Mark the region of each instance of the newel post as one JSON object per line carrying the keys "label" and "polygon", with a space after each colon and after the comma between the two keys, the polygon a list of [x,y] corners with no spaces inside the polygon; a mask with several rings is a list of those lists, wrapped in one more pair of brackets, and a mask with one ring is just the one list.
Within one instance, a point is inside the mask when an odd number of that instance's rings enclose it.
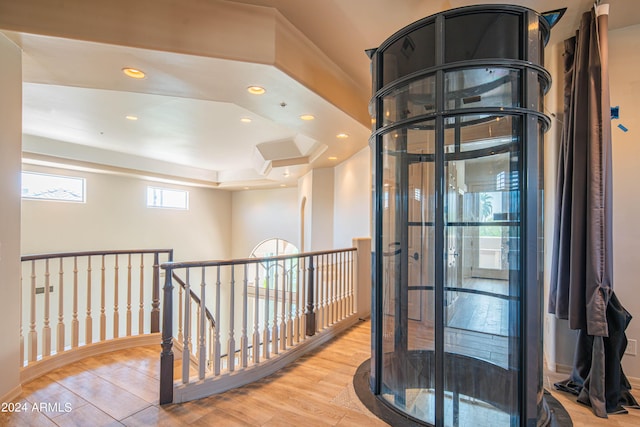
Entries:
{"label": "newel post", "polygon": [[173,403],[174,354],[172,350],[173,332],[172,293],[173,289],[172,280],[172,269],[169,267],[165,269],[165,278],[163,308],[162,337],[161,348],[162,348],[160,364],[160,392],[159,403],[162,404]]}
{"label": "newel post", "polygon": [[353,245],[356,249],[355,265],[354,269],[356,274],[354,294],[355,305],[354,309],[359,318],[368,318],[371,314],[371,292],[372,288],[371,267],[371,238],[353,238]]}
{"label": "newel post", "polygon": [[306,335],[311,336],[315,335],[316,328],[316,324],[314,308],[314,276],[315,278],[314,270],[315,272],[314,263],[314,257],[310,255],[309,260],[308,276],[307,285],[307,301],[305,314],[306,318]]}

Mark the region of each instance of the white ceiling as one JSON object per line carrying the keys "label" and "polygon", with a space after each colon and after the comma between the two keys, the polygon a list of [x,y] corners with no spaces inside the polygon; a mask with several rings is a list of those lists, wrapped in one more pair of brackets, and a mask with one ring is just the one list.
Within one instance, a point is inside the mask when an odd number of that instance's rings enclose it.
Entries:
{"label": "white ceiling", "polygon": [[[370,87],[369,62],[363,50],[377,46],[398,29],[421,18],[446,9],[480,3],[504,3],[499,1],[449,0],[445,1],[409,0],[327,0],[312,2],[293,0],[209,0],[217,4],[243,3],[263,12],[279,13],[313,44],[315,54],[354,88],[349,100],[341,101],[340,94],[330,94],[329,84],[300,58],[299,70],[287,69],[289,63],[275,49],[275,64],[260,60],[255,62],[187,53],[188,49],[169,48],[162,50],[91,41],[84,37],[62,37],[43,27],[33,29],[0,20],[0,29],[23,48],[23,100],[24,158],[28,161],[98,168],[231,189],[295,186],[298,177],[315,167],[330,167],[344,160],[365,146],[370,131],[365,119]],[[566,15],[553,31],[551,44],[569,37],[577,27],[579,16],[594,3],[590,0],[533,0],[509,2],[528,6],[540,12],[568,6]],[[636,0],[610,0],[612,29],[640,23]],[[123,66],[133,66],[145,70],[147,77],[141,82],[126,78],[120,71]],[[247,93],[246,86],[260,83],[268,92],[258,97]],[[0,0],[0,15],[14,11],[9,0]],[[314,121],[300,121],[300,114],[314,114]],[[335,138],[341,131],[350,135],[346,140]],[[307,75],[304,84],[292,76]],[[240,118],[250,118],[252,123],[242,123]],[[136,116],[138,120],[127,120],[125,116]],[[232,45],[234,41],[217,40]]]}

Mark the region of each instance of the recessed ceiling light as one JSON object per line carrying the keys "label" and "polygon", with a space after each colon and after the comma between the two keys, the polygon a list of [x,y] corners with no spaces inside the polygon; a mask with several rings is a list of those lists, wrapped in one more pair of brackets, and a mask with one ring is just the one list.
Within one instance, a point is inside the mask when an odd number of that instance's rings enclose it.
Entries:
{"label": "recessed ceiling light", "polygon": [[316,117],[310,114],[305,114],[300,116],[300,119],[307,121],[314,120],[315,118]]}
{"label": "recessed ceiling light", "polygon": [[337,160],[337,157],[333,156],[329,157],[328,156],[328,160],[332,160],[333,161]]}
{"label": "recessed ceiling light", "polygon": [[249,187],[245,187],[247,186],[243,187],[244,190],[249,190]]}
{"label": "recessed ceiling light", "polygon": [[280,187],[286,187],[286,184],[280,184]]}
{"label": "recessed ceiling light", "polygon": [[249,86],[247,89],[247,90],[250,94],[257,95],[261,95],[265,93],[266,91],[263,87],[259,86]]}
{"label": "recessed ceiling light", "polygon": [[246,123],[251,123],[252,121],[251,119],[247,117],[244,117],[240,119],[241,122]]}
{"label": "recessed ceiling light", "polygon": [[144,72],[138,69],[132,68],[127,67],[122,69],[123,73],[127,76],[136,79],[142,79],[146,76]]}
{"label": "recessed ceiling light", "polygon": [[340,133],[335,136],[340,139],[345,139],[349,137],[349,135],[345,133]]}
{"label": "recessed ceiling light", "polygon": [[133,115],[127,115],[125,118],[132,121],[137,121],[138,119],[138,117]]}

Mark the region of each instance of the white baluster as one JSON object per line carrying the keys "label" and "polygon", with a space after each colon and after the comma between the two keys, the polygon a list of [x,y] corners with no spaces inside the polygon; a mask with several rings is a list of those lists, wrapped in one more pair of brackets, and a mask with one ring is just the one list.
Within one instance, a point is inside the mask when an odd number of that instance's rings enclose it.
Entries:
{"label": "white baluster", "polygon": [[355,307],[356,303],[354,296],[355,272],[355,268],[354,257],[358,254],[353,251],[350,254],[350,259],[349,264],[350,268],[349,281],[349,299],[350,315],[357,311]]}
{"label": "white baluster", "polygon": [[253,336],[252,347],[253,363],[256,364],[260,362],[260,344],[259,321],[259,309],[260,289],[259,284],[260,280],[259,271],[260,267],[260,263],[256,261],[255,266],[254,293],[254,331]]}
{"label": "white baluster", "polygon": [[78,308],[78,274],[77,257],[74,257],[73,282],[73,308],[71,328],[71,344],[72,348],[78,347],[79,343],[79,331]]}
{"label": "white baluster", "polygon": [[45,297],[44,306],[44,312],[43,341],[43,356],[49,356],[51,353],[51,340],[50,317],[50,280],[49,263],[49,259],[45,259],[45,286],[44,293]]}
{"label": "white baluster", "polygon": [[91,260],[91,256],[88,256],[87,277],[87,290],[86,295],[87,297],[85,327],[85,344],[87,345],[93,343],[92,336],[92,328],[93,330],[92,321],[92,313],[91,290],[92,286],[91,283],[92,275]]}
{"label": "white baluster", "polygon": [[265,278],[266,282],[265,290],[264,311],[263,315],[264,317],[263,340],[262,347],[263,345],[263,359],[270,359],[270,338],[269,317],[270,309],[269,311],[270,288],[270,278],[269,263],[267,260],[266,267],[266,274]]}
{"label": "white baluster", "polygon": [[220,375],[221,365],[220,367],[221,359],[221,354],[220,331],[220,318],[221,320],[220,311],[220,288],[221,282],[220,273],[220,266],[217,266],[217,274],[215,294],[215,321],[216,321],[214,337],[215,339],[214,352],[215,350],[214,367],[214,375],[216,376]]}
{"label": "white baluster", "polygon": [[140,253],[140,261],[139,284],[139,306],[138,329],[138,334],[140,335],[144,334],[144,254]]}
{"label": "white baluster", "polygon": [[306,262],[306,257],[304,258],[299,258],[299,269],[301,277],[299,278],[298,287],[298,321],[299,325],[298,332],[298,342],[302,341],[306,339],[306,322],[305,309],[307,302],[306,298],[307,278]]}
{"label": "white baluster", "polygon": [[204,379],[205,375],[207,350],[206,345],[206,333],[207,329],[206,324],[206,299],[205,301],[206,291],[205,267],[202,267],[201,275],[201,294],[200,299],[199,322],[199,378]]}
{"label": "white baluster", "polygon": [[278,277],[279,279],[278,268],[279,264],[276,260],[275,267],[274,276],[273,307],[273,319],[271,336],[272,342],[272,350],[275,355],[279,354],[279,350],[278,343],[279,337],[278,314]]}
{"label": "white baluster", "polygon": [[31,265],[31,280],[30,303],[30,321],[28,339],[28,354],[29,352],[28,361],[34,363],[37,359],[37,342],[38,340],[36,328],[36,283],[35,260],[32,260]]}
{"label": "white baluster", "polygon": [[344,287],[345,282],[344,279],[344,257],[343,259],[344,252],[337,253],[338,271],[338,320],[344,319],[344,304],[345,300]]}
{"label": "white baluster", "polygon": [[100,341],[106,340],[106,314],[105,310],[106,290],[106,285],[105,262],[105,255],[102,255],[101,270],[101,282],[100,305]]}
{"label": "white baluster", "polygon": [[[292,312],[293,304],[293,281],[294,275],[293,268],[293,258],[289,260],[288,281],[287,279],[288,287],[288,309],[286,310],[287,316],[286,320],[287,324],[287,341],[286,341],[289,346],[293,346],[294,340],[294,316]],[[296,267],[297,269],[297,262]]]}
{"label": "white baluster", "polygon": [[286,318],[286,302],[287,300],[286,295],[287,283],[286,278],[287,280],[286,260],[282,260],[282,287],[281,296],[280,325],[279,329],[280,339],[280,350],[286,350],[287,331]]}
{"label": "white baluster", "polygon": [[119,263],[119,258],[118,254],[115,254],[114,279],[114,302],[113,325],[113,338],[119,338]]}
{"label": "white baluster", "polygon": [[129,253],[127,263],[127,298],[126,321],[126,335],[131,337],[132,331],[132,309],[131,311],[132,303],[132,272],[131,253]]}
{"label": "white baluster", "polygon": [[229,320],[229,328],[228,351],[228,370],[232,373],[235,369],[235,339],[234,335],[235,321],[234,323],[235,317],[235,265],[230,265],[231,272],[231,276],[229,296],[229,309],[230,313]]}
{"label": "white baluster", "polygon": [[242,319],[241,342],[241,366],[245,369],[248,365],[248,339],[247,335],[248,321],[248,265],[244,263],[243,272],[243,300]]}
{"label": "white baluster", "polygon": [[337,274],[336,253],[330,254],[331,276],[331,289],[332,302],[331,307],[332,307],[330,320],[333,325],[338,319],[338,301],[337,278]]}
{"label": "white baluster", "polygon": [[63,297],[64,293],[64,281],[63,262],[63,258],[59,258],[59,281],[58,308],[58,319],[56,339],[56,349],[57,353],[63,352],[65,347],[65,336],[64,313],[64,301]]}
{"label": "white baluster", "polygon": [[19,299],[20,315],[19,319],[20,329],[20,367],[23,367],[25,365],[24,360],[25,353],[24,352],[24,347],[23,324],[23,283],[23,271],[21,268],[21,273],[19,293]]}
{"label": "white baluster", "polygon": [[318,330],[326,329],[327,323],[327,312],[328,308],[327,301],[327,269],[326,254],[320,256],[319,259],[322,259],[319,273],[321,277],[318,283],[320,290],[321,295],[318,302],[321,306],[321,317],[322,321],[318,324]]}

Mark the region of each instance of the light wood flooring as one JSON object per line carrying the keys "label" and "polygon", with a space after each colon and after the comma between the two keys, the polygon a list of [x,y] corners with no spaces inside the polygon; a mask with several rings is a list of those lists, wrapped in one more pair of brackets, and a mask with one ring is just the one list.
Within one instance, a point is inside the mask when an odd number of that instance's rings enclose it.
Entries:
{"label": "light wood flooring", "polygon": [[[370,322],[362,322],[329,343],[273,375],[248,386],[197,401],[174,405],[158,406],[159,346],[145,347],[93,357],[57,370],[23,386],[23,394],[13,403],[19,403],[27,412],[0,413],[0,426],[177,426],[189,425],[200,426],[379,426],[386,425],[368,412],[356,397],[352,384],[352,378],[358,366],[370,356]],[[631,410],[629,415],[613,415],[605,420],[596,418],[588,407],[575,403],[574,397],[550,390],[571,414],[575,426],[613,426],[623,427],[640,426],[640,410]],[[565,377],[546,373],[545,386]],[[640,400],[640,393],[634,389],[634,395]]]}

